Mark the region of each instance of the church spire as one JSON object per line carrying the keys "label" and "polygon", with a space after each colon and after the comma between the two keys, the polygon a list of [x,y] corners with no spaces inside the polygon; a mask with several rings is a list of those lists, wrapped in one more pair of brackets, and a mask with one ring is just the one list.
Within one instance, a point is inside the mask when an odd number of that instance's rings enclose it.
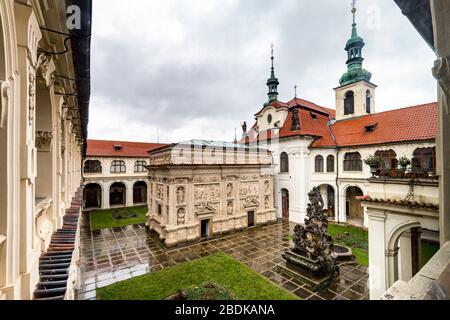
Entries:
{"label": "church spire", "polygon": [[271,48],[271,76],[267,81],[267,85],[269,89],[268,95],[269,101],[269,102],[277,100],[278,96],[278,92],[277,87],[278,89],[279,82],[275,75],[274,62],[274,46],[272,43]]}
{"label": "church spire", "polygon": [[364,40],[358,36],[356,18],[356,0],[353,0],[352,5],[352,9],[351,11],[353,16],[352,31],[350,39],[347,42],[345,49],[348,54],[348,59],[346,63],[348,69],[346,73],[341,77],[340,82],[341,86],[364,80],[369,82],[372,76],[370,72],[362,68],[362,64],[364,60],[362,56],[362,50],[365,45]]}

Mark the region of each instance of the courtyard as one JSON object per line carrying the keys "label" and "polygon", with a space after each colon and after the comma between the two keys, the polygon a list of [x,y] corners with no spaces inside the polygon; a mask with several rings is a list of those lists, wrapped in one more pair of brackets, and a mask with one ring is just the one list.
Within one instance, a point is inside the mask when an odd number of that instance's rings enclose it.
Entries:
{"label": "courtyard", "polygon": [[[80,269],[81,273],[80,284],[76,298],[80,300],[91,300],[108,296],[97,296],[97,289],[104,288],[119,282],[169,269],[175,266],[218,254],[223,254],[236,260],[267,279],[274,285],[301,299],[312,300],[365,300],[369,299],[367,267],[355,263],[340,266],[340,276],[337,282],[324,291],[315,292],[310,284],[293,278],[289,275],[278,269],[277,264],[283,261],[281,257],[282,252],[290,247],[290,235],[294,225],[284,220],[267,226],[252,228],[225,236],[219,239],[212,239],[182,247],[167,249],[152,235],[148,233],[143,224],[132,225],[91,231],[90,220],[84,215],[81,228]],[[124,289],[122,299],[137,299],[137,296],[128,296]],[[179,287],[173,290],[184,289],[182,282]],[[285,295],[281,294],[279,299],[286,299]]]}

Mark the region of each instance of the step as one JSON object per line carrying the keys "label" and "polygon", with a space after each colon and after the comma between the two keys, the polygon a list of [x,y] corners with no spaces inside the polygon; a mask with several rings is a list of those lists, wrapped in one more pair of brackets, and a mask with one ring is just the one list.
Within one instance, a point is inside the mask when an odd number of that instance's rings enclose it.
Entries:
{"label": "step", "polygon": [[67,280],[69,276],[68,274],[57,274],[53,275],[41,275],[40,278],[41,281],[63,281],[61,280],[67,281]]}
{"label": "step", "polygon": [[58,296],[64,295],[67,289],[65,286],[60,288],[44,289],[37,289],[34,294],[36,298],[42,298]]}
{"label": "step", "polygon": [[43,298],[35,298],[34,300],[46,301],[59,300],[64,300],[64,295],[60,295],[62,296],[58,296]]}
{"label": "step", "polygon": [[68,268],[65,268],[61,269],[55,269],[39,270],[41,277],[44,276],[62,275],[68,275]]}
{"label": "step", "polygon": [[66,269],[70,267],[70,263],[51,263],[47,264],[41,263],[39,265],[39,270],[46,270],[57,269],[61,269],[66,268]]}
{"label": "step", "polygon": [[38,290],[42,290],[55,288],[59,288],[66,287],[67,283],[67,280],[61,280],[57,281],[40,281],[37,285]]}

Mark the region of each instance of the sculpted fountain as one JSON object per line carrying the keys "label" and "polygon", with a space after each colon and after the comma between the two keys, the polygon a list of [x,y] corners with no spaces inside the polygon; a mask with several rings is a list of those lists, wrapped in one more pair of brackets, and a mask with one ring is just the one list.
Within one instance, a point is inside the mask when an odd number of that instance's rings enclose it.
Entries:
{"label": "sculpted fountain", "polygon": [[337,261],[352,257],[351,249],[341,246],[335,246],[332,237],[327,233],[328,225],[328,218],[326,210],[324,210],[324,202],[319,189],[316,187],[307,194],[310,202],[307,207],[307,214],[304,225],[296,225],[294,229],[293,241],[294,247],[290,250],[284,253],[283,258],[287,261],[279,267],[292,274],[310,282],[318,288],[325,286],[333,280],[339,273],[339,269]]}

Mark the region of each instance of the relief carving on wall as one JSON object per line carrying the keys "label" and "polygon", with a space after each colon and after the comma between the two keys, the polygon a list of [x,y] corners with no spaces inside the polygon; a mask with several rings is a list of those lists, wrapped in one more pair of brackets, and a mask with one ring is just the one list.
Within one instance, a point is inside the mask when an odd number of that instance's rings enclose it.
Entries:
{"label": "relief carving on wall", "polygon": [[5,82],[4,81],[0,81],[0,128],[3,128],[5,125],[6,116],[8,108],[9,89],[9,85]]}
{"label": "relief carving on wall", "polygon": [[270,189],[270,183],[267,179],[264,183],[264,192],[265,194],[269,193]]}
{"label": "relief carving on wall", "polygon": [[437,80],[444,96],[445,102],[444,100],[443,106],[448,115],[450,112],[450,106],[449,108],[450,100],[450,56],[448,57],[440,57],[435,61],[433,69],[433,75]]}
{"label": "relief carving on wall", "polygon": [[156,186],[156,198],[160,200],[163,200],[164,195],[163,186],[164,185],[158,184]]}
{"label": "relief carving on wall", "polygon": [[232,214],[233,216],[234,210],[234,205],[233,201],[228,201],[227,204],[227,215],[231,216]]}
{"label": "relief carving on wall", "polygon": [[185,223],[185,214],[186,212],[184,208],[179,208],[177,211],[177,224],[178,226],[186,224]]}
{"label": "relief carving on wall", "polygon": [[270,196],[265,196],[264,201],[264,205],[265,209],[269,209],[270,207]]}
{"label": "relief carving on wall", "polygon": [[220,184],[210,184],[206,185],[195,185],[194,188],[194,201],[197,202],[209,202],[217,200],[218,201],[220,197]]}
{"label": "relief carving on wall", "polygon": [[217,203],[201,202],[203,203],[197,204],[195,206],[195,212],[197,215],[210,214],[214,214],[217,212],[219,204]]}
{"label": "relief carving on wall", "polygon": [[258,196],[256,195],[251,195],[246,197],[242,199],[241,200],[241,207],[242,209],[250,207],[258,207],[259,205]]}
{"label": "relief carving on wall", "polygon": [[258,182],[242,182],[244,183],[240,183],[240,188],[239,193],[241,197],[253,196],[258,195]]}
{"label": "relief carving on wall", "polygon": [[29,71],[29,76],[28,97],[29,95],[28,103],[28,107],[29,111],[28,115],[29,125],[32,125],[34,118],[35,109],[36,97],[36,79],[35,72],[34,68],[30,66]]}
{"label": "relief carving on wall", "polygon": [[37,131],[36,134],[36,138],[35,143],[37,148],[40,149],[49,149],[51,142],[53,138],[53,133],[49,131]]}
{"label": "relief carving on wall", "polygon": [[227,198],[232,198],[233,196],[233,194],[234,188],[232,183],[228,183],[226,188],[227,192]]}
{"label": "relief carving on wall", "polygon": [[177,188],[177,203],[180,204],[184,204],[185,202],[185,188],[182,186],[181,186]]}

